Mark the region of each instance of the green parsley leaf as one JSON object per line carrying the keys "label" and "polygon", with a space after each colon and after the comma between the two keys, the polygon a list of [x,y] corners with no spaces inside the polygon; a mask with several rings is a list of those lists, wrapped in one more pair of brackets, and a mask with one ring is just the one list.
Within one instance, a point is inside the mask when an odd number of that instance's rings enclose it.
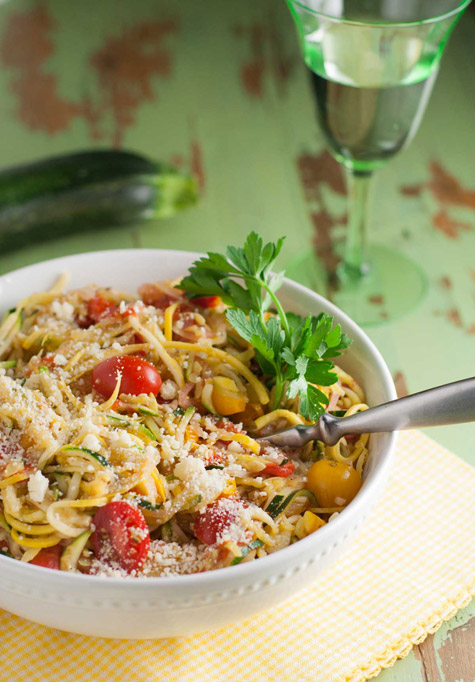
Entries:
{"label": "green parsley leaf", "polygon": [[[274,264],[283,244],[284,238],[265,244],[257,233],[251,232],[246,239],[243,247],[228,246],[224,255],[211,252],[193,264],[187,276],[183,278],[178,287],[184,290],[189,297],[218,295],[229,308],[225,311],[228,322],[240,336],[254,347],[255,357],[268,385],[273,385],[273,403],[270,409],[275,409],[289,399],[299,398],[301,415],[309,419],[317,419],[325,410],[329,398],[316,387],[332,385],[338,380],[331,359],[338,356],[352,343],[338,325],[334,326],[332,317],[323,313],[317,316],[309,315],[305,318],[294,313],[285,312],[276,294],[283,281],[284,272],[273,273]],[[269,317],[265,314],[270,308],[275,313]]]}

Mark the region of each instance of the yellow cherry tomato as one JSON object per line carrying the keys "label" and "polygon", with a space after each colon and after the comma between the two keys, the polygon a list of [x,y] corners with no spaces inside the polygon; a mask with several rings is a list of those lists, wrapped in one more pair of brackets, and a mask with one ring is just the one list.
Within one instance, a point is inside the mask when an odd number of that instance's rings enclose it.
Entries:
{"label": "yellow cherry tomato", "polygon": [[307,476],[307,486],[315,496],[319,505],[326,508],[341,507],[346,506],[354,498],[361,487],[362,481],[360,474],[349,464],[327,460],[319,460],[312,465],[309,470]]}
{"label": "yellow cherry tomato", "polygon": [[225,416],[241,412],[245,409],[247,401],[246,396],[240,393],[234,381],[226,377],[218,376],[213,379],[214,385],[212,395],[213,404],[218,414]]}

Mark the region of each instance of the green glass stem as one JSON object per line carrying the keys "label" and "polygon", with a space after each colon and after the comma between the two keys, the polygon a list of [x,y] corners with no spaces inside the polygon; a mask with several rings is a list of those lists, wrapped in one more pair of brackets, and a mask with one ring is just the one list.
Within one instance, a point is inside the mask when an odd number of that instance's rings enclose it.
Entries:
{"label": "green glass stem", "polygon": [[368,274],[370,267],[368,260],[367,239],[371,206],[373,178],[372,172],[364,172],[347,169],[348,211],[348,228],[342,266],[342,274],[354,280],[358,280]]}

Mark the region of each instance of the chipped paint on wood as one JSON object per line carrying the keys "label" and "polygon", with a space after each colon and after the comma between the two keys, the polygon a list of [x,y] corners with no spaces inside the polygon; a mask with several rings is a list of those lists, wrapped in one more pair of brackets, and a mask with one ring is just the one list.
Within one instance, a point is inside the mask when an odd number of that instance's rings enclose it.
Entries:
{"label": "chipped paint on wood", "polygon": [[178,23],[176,19],[161,19],[156,21],[141,23],[126,29],[119,34],[108,38],[103,46],[91,55],[90,63],[96,74],[99,87],[99,108],[111,114],[113,123],[113,144],[118,147],[122,144],[125,130],[135,123],[137,111],[144,102],[154,100],[157,95],[152,81],[154,77],[168,78],[171,74],[172,60],[169,48],[164,44],[169,35],[178,32]]}
{"label": "chipped paint on wood", "polygon": [[438,648],[437,653],[439,661],[439,666],[442,672],[444,682],[474,682],[475,678],[475,618],[473,618],[466,624],[457,626],[448,632],[446,637]]}
{"label": "chipped paint on wood", "polygon": [[47,71],[46,64],[55,51],[55,45],[51,35],[56,26],[56,22],[47,5],[39,4],[30,9],[10,13],[0,42],[0,54],[2,63],[12,74],[10,87],[17,101],[17,117],[24,125],[35,131],[42,131],[52,135],[68,128],[72,119],[80,115],[82,106],[66,100],[58,93],[58,84],[56,75]]}
{"label": "chipped paint on wood", "polygon": [[248,55],[239,67],[239,74],[242,87],[245,93],[252,98],[259,99],[264,97],[265,80],[266,76],[270,77],[276,85],[279,94],[283,94],[287,83],[291,77],[298,59],[295,48],[290,52],[280,31],[272,22],[268,23],[257,21],[249,24],[238,24],[232,27],[232,34],[238,39],[246,42],[248,49]]}
{"label": "chipped paint on wood", "polygon": [[402,371],[396,371],[393,378],[396,389],[397,394],[399,398],[403,397],[409,394],[409,390],[406,381],[405,377]]}
{"label": "chipped paint on wood", "polygon": [[467,223],[453,219],[445,208],[441,208],[436,214],[432,216],[432,223],[435,229],[441,232],[451,239],[458,239],[460,231],[468,231],[474,229],[475,227]]}
{"label": "chipped paint on wood", "polygon": [[421,674],[423,682],[444,682],[437,665],[437,661],[435,651],[433,645],[433,636],[429,636],[422,643],[414,648],[414,652],[421,665]]}
{"label": "chipped paint on wood", "polygon": [[461,208],[475,211],[475,189],[465,187],[459,179],[454,175],[438,160],[429,161],[429,180],[425,182],[400,186],[400,193],[406,197],[419,197],[425,188],[438,203],[439,208],[431,217],[432,224],[435,230],[443,234],[450,239],[455,240],[459,238],[461,232],[475,230],[475,222],[467,222],[456,219],[449,212],[450,208]]}
{"label": "chipped paint on wood", "polygon": [[[18,120],[29,129],[55,135],[69,129],[73,120],[78,118],[85,121],[90,139],[97,140],[109,138],[114,146],[121,146],[126,129],[135,123],[137,111],[144,102],[155,99],[156,95],[152,79],[158,76],[165,78],[170,76],[172,63],[170,50],[163,44],[168,35],[178,30],[177,20],[171,18],[141,23],[126,29],[117,35],[106,38],[103,45],[92,53],[87,66],[95,77],[91,81],[94,93],[72,100],[64,98],[60,93],[60,85],[57,74],[50,71],[49,61],[56,53],[55,33],[57,24],[47,5],[39,4],[30,9],[10,13],[0,40],[0,60],[11,74],[10,87],[16,99]],[[113,129],[107,134],[100,128],[110,117]]]}
{"label": "chipped paint on wood", "polygon": [[336,251],[337,241],[334,232],[335,228],[345,226],[347,219],[346,215],[339,217],[333,214],[326,205],[323,190],[324,188],[343,198],[346,194],[346,188],[344,180],[344,173],[340,165],[326,149],[317,154],[306,152],[300,154],[297,159],[297,166],[301,185],[307,202],[310,208],[309,215],[314,228],[312,243],[317,257],[322,263],[327,273],[327,283],[326,296],[331,300],[336,282],[336,268],[341,260]]}

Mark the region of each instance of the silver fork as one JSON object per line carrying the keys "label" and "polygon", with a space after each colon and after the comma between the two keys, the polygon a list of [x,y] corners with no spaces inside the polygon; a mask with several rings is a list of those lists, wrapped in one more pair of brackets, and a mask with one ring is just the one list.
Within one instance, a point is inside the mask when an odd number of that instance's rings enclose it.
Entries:
{"label": "silver fork", "polygon": [[433,388],[362,411],[348,417],[336,417],[328,413],[323,414],[316,423],[309,426],[299,425],[277,433],[257,438],[261,442],[265,441],[280,447],[299,447],[313,440],[318,440],[328,445],[335,445],[342,437],[352,434],[387,432],[433,426],[464,423],[475,421],[475,377]]}

